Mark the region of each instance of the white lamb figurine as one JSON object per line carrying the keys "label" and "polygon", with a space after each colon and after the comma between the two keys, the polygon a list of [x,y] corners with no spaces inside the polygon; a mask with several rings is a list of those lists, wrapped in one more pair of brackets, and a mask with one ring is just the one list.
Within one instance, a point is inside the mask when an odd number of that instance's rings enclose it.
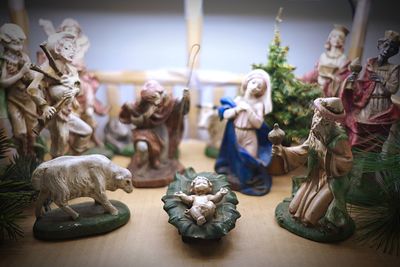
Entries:
{"label": "white lamb figurine", "polygon": [[32,175],[32,183],[34,188],[40,191],[37,202],[35,212],[37,219],[42,215],[42,208],[44,203],[49,197],[59,207],[68,214],[75,220],[79,217],[79,214],[68,205],[69,200],[80,197],[88,197],[92,198],[103,206],[106,211],[113,215],[117,215],[118,211],[107,198],[106,190],[114,191],[120,188],[129,194],[133,191],[132,180],[132,175],[130,171],[113,163],[106,157],[102,155],[86,155],[82,156],[62,156],[46,162],[39,165]]}

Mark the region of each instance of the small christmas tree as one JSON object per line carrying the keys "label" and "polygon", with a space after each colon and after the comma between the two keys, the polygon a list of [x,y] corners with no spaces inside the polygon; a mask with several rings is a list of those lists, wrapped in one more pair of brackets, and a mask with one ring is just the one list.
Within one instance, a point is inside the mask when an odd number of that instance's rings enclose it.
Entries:
{"label": "small christmas tree", "polygon": [[307,84],[302,82],[296,78],[293,72],[296,68],[287,63],[287,55],[289,50],[289,46],[281,46],[281,38],[279,29],[279,25],[281,21],[282,8],[280,8],[275,23],[274,38],[269,47],[268,64],[253,64],[253,68],[262,69],[271,75],[273,111],[266,118],[266,123],[271,127],[274,123],[278,123],[285,132],[287,138],[284,143],[299,143],[308,136],[310,128],[313,112],[312,104],[313,100],[321,96],[319,88],[313,84]]}

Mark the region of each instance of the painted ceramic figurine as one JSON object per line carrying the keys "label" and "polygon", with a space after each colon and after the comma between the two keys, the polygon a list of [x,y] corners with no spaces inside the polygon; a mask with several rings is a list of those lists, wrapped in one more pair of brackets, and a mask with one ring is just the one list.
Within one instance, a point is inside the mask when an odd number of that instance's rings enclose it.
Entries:
{"label": "painted ceramic figurine", "polygon": [[109,120],[105,126],[104,130],[105,146],[113,151],[114,153],[125,156],[132,156],[134,152],[134,149],[132,141],[132,127],[129,125],[121,123],[118,118],[110,116]]}
{"label": "painted ceramic figurine", "polygon": [[240,217],[240,213],[235,209],[238,202],[236,195],[229,188],[229,184],[225,175],[219,175],[209,172],[196,173],[192,168],[188,168],[181,174],[176,172],[174,181],[170,183],[166,195],[161,199],[164,203],[164,210],[169,214],[169,222],[177,228],[182,237],[183,241],[206,240],[217,240],[224,236],[235,227],[236,220]]}
{"label": "painted ceramic figurine", "polygon": [[326,51],[322,53],[316,65],[314,70],[304,75],[301,79],[302,81],[310,83],[318,83],[325,97],[338,97],[340,93],[340,87],[342,82],[349,74],[348,66],[350,62],[344,52],[345,39],[349,32],[347,28],[341,25],[334,25],[333,29],[330,33],[326,42],[325,47]]}
{"label": "painted ceramic figurine", "polygon": [[215,204],[221,201],[224,196],[228,193],[228,189],[222,188],[214,195],[210,194],[212,191],[212,183],[207,178],[202,176],[198,176],[192,181],[190,191],[194,195],[187,195],[181,191],[174,194],[183,201],[187,205],[192,206],[186,210],[186,214],[190,215],[194,219],[198,225],[204,225],[208,220],[212,219],[215,213],[216,206]]}
{"label": "painted ceramic figurine", "polygon": [[100,155],[87,155],[83,156],[64,156],[45,162],[38,166],[32,175],[32,184],[35,189],[40,191],[36,206],[36,218],[43,215],[42,209],[44,202],[49,198],[73,219],[78,219],[79,214],[68,206],[68,200],[80,197],[91,197],[98,203],[102,205],[107,212],[113,215],[117,215],[118,211],[109,201],[106,194],[106,190],[114,191],[118,189],[123,189],[126,193],[131,193],[133,189],[131,180],[132,176],[130,171],[124,168],[117,166],[104,156]]}
{"label": "painted ceramic figurine", "polygon": [[176,171],[181,171],[183,168],[177,159],[177,150],[183,134],[183,123],[184,115],[189,112],[190,95],[187,89],[183,90],[183,99],[174,99],[156,80],[150,80],[143,85],[140,94],[140,99],[133,103],[127,103],[123,105],[120,115],[120,121],[127,124],[131,124],[136,128],[133,132],[133,141],[135,148],[135,153],[128,167],[135,175],[133,179],[135,187],[158,187],[167,185],[171,182]]}
{"label": "painted ceramic figurine", "polygon": [[99,88],[99,82],[95,76],[86,69],[85,56],[90,46],[89,38],[83,33],[80,25],[76,20],[69,18],[63,20],[60,26],[56,30],[51,21],[40,19],[39,22],[48,36],[57,32],[65,32],[74,35],[76,39],[76,50],[75,55],[72,61],[72,65],[78,70],[81,86],[81,91],[77,98],[79,105],[77,112],[80,115],[81,119],[91,126],[93,130],[93,133],[91,139],[96,146],[103,146],[102,141],[96,136],[95,132],[97,127],[97,123],[94,116],[96,114],[100,116],[105,116],[108,112],[108,108],[96,98],[96,93]]}
{"label": "painted ceramic figurine", "polygon": [[226,126],[226,121],[219,119],[218,108],[210,103],[206,103],[208,104],[203,104],[199,106],[200,110],[199,120],[198,124],[198,128],[207,130],[208,134],[208,138],[205,151],[205,155],[211,158],[217,158],[221,144],[222,139],[224,130]]}
{"label": "painted ceramic figurine", "polygon": [[260,69],[256,69],[247,74],[243,81],[239,96],[234,99],[226,98],[221,99],[222,106],[219,109],[219,117],[228,120],[226,127],[219,154],[215,166],[216,173],[226,174],[233,190],[241,190],[242,193],[252,195],[263,195],[269,192],[271,185],[271,177],[267,172],[267,166],[269,165],[271,157],[271,144],[267,138],[269,129],[264,122],[264,116],[272,111],[271,91],[270,78],[266,72]]}
{"label": "painted ceramic figurine", "polygon": [[88,147],[89,140],[92,134],[92,128],[72,112],[73,107],[78,105],[76,98],[80,91],[80,80],[77,70],[72,64],[75,54],[76,49],[75,36],[65,32],[60,32],[49,36],[47,42],[41,46],[49,59],[39,67],[36,67],[37,74],[28,88],[28,92],[38,107],[44,119],[34,131],[38,134],[43,128],[47,126],[50,132],[51,138],[51,146],[50,153],[53,158],[64,155],[68,146],[73,154],[79,154],[85,151]]}
{"label": "painted ceramic figurine", "polygon": [[285,147],[278,145],[273,146],[273,155],[281,157],[284,162],[286,173],[308,162],[307,172],[305,176],[293,178],[294,184],[293,197],[279,204],[276,210],[276,218],[281,226],[296,234],[318,242],[332,242],[346,239],[354,232],[354,224],[347,212],[345,198],[349,185],[349,180],[347,176],[352,167],[353,159],[351,148],[345,131],[338,122],[343,122],[345,114],[340,98],[333,97],[329,98],[319,98],[314,101],[315,107],[311,129],[307,140],[301,145],[293,147]]}
{"label": "painted ceramic figurine", "polygon": [[392,103],[391,98],[399,89],[399,80],[400,78],[399,65],[389,63],[388,59],[398,53],[400,44],[400,38],[398,33],[393,31],[386,31],[384,37],[378,40],[378,48],[379,52],[378,57],[369,59],[360,74],[354,72],[348,77],[344,83],[344,88],[341,96],[346,113],[346,125],[348,132],[351,145],[362,150],[366,151],[381,152],[384,140],[388,137],[391,126],[399,120],[400,116],[400,109]]}
{"label": "painted ceramic figurine", "polygon": [[[33,79],[33,75],[30,69],[31,62],[27,54],[23,51],[23,47],[26,37],[23,31],[18,25],[8,23],[1,26],[0,31],[0,40],[4,49],[0,61],[1,75],[0,80],[1,94],[6,94],[7,103],[1,103],[2,117],[7,117],[7,108],[12,128],[13,136],[17,146],[17,151],[19,155],[34,154],[35,136],[31,130],[36,126],[38,117],[36,110],[36,106],[27,92],[27,87]],[[3,95],[2,98],[5,100]]]}

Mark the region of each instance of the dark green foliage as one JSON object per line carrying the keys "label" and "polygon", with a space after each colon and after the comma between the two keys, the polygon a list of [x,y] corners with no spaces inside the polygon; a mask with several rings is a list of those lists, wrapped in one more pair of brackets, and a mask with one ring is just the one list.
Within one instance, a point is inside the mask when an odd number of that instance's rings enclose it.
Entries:
{"label": "dark green foliage", "polygon": [[320,90],[317,85],[303,83],[296,78],[293,72],[295,68],[287,63],[287,54],[290,48],[286,46],[281,46],[281,42],[280,33],[276,26],[274,38],[269,47],[268,60],[267,64],[252,64],[253,69],[263,69],[271,76],[273,109],[272,113],[267,115],[265,121],[270,128],[277,122],[286,134],[286,142],[294,142],[299,143],[303,139],[307,137],[310,129],[313,112],[312,104],[313,100],[321,96]]}
{"label": "dark green foliage", "polygon": [[[350,211],[356,222],[357,228],[357,240],[361,243],[382,251],[386,253],[399,255],[400,249],[400,153],[390,154],[371,152],[363,152],[355,150],[354,153],[354,168],[362,169],[363,175],[353,177],[353,186],[358,183],[364,183],[369,180],[368,187],[374,187],[372,191],[364,193],[362,200],[363,206],[351,206]],[[390,144],[395,150],[400,151],[400,141]],[[376,142],[383,142],[381,139]]]}
{"label": "dark green foliage", "polygon": [[[32,187],[30,180],[33,171],[39,163],[35,157],[29,156],[21,157],[15,156],[10,164],[5,168],[3,173],[0,176],[0,241],[6,238],[13,239],[23,236],[23,231],[17,223],[20,219],[24,218],[23,211],[33,200],[36,196],[36,192]],[[7,139],[3,131],[0,131],[0,159],[4,159],[6,151],[11,148],[11,143],[9,139]]]}
{"label": "dark green foliage", "polygon": [[184,237],[188,238],[214,240],[222,237],[235,227],[236,220],[241,216],[236,209],[238,202],[237,198],[234,192],[230,191],[219,204],[216,204],[216,213],[214,219],[199,227],[191,218],[185,215],[185,210],[189,208],[181,200],[174,196],[174,193],[181,191],[189,195],[190,185],[194,178],[199,175],[206,177],[213,183],[213,190],[211,194],[215,194],[220,188],[224,187],[229,188],[229,183],[224,175],[218,175],[214,173],[206,172],[196,173],[192,168],[188,168],[183,175],[177,173],[174,180],[169,186],[166,195],[161,199],[164,203],[164,210],[169,214],[169,222],[178,228],[180,234]]}

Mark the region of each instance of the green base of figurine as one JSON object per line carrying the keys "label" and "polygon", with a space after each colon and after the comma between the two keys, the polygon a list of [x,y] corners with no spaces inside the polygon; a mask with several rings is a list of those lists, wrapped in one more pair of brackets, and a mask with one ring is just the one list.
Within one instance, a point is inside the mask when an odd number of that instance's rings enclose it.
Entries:
{"label": "green base of figurine", "polygon": [[213,186],[213,190],[210,194],[214,194],[222,188],[229,188],[229,184],[225,176],[209,172],[203,172],[197,173],[191,168],[186,168],[183,174],[176,173],[174,181],[170,183],[166,195],[161,199],[164,203],[164,210],[169,214],[169,223],[175,226],[181,235],[184,242],[192,243],[193,242],[200,242],[217,241],[235,227],[236,220],[242,215],[235,209],[238,201],[235,193],[229,190],[229,192],[220,203],[217,204],[214,218],[201,226],[197,225],[191,217],[186,215],[185,212],[189,207],[185,204],[174,195],[175,192],[183,191],[184,193],[189,194],[190,185],[194,178],[199,175],[204,176],[209,179]]}
{"label": "green base of figurine", "polygon": [[117,147],[109,143],[105,143],[105,147],[109,150],[113,152],[115,154],[123,156],[129,157],[133,156],[134,152],[135,152],[134,149],[133,143],[130,144],[126,146],[120,151],[119,151]]}
{"label": "green base of figurine", "polygon": [[218,149],[214,147],[210,147],[208,145],[205,149],[205,154],[207,157],[216,159],[218,157],[219,153],[219,149]]}
{"label": "green base of figurine", "polygon": [[34,236],[38,239],[52,241],[71,239],[103,234],[114,230],[126,224],[130,218],[130,212],[128,207],[121,202],[115,200],[111,200],[111,203],[118,209],[119,213],[115,216],[105,212],[104,207],[93,202],[87,202],[71,205],[71,208],[80,214],[79,218],[76,220],[72,220],[71,217],[59,208],[52,210],[44,214],[41,218],[37,219],[33,227]]}
{"label": "green base of figurine", "polygon": [[301,223],[293,219],[293,218],[289,212],[289,207],[290,201],[287,199],[277,205],[275,212],[275,217],[279,225],[284,228],[291,232],[304,238],[318,242],[326,243],[330,243],[342,241],[347,239],[353,234],[355,230],[355,226],[353,222],[343,228],[338,228],[329,230],[324,227],[307,227]]}

